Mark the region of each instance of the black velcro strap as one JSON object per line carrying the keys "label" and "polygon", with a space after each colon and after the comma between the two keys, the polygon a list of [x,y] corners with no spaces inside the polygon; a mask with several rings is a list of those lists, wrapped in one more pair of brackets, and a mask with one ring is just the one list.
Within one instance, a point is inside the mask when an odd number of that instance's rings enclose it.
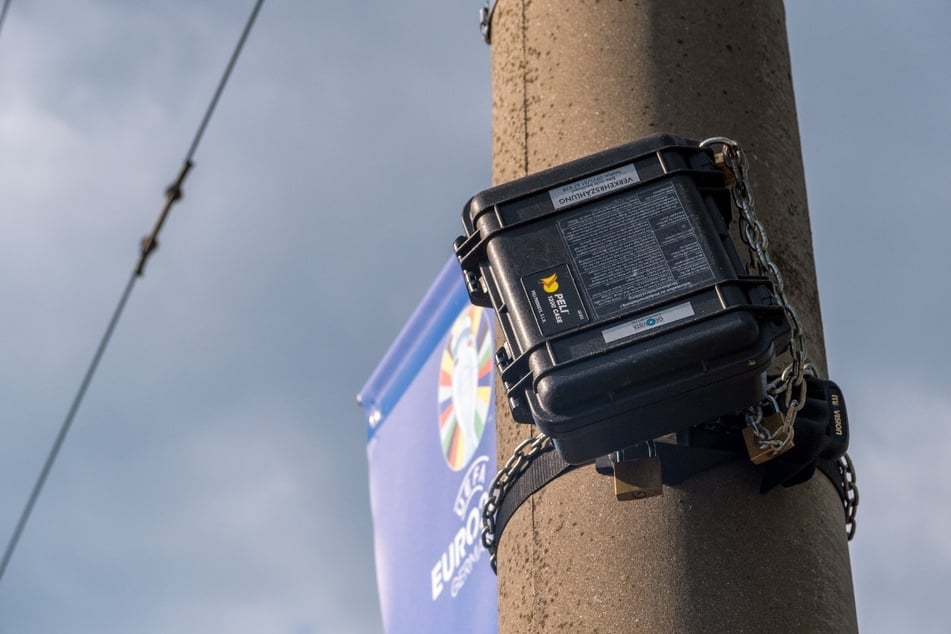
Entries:
{"label": "black velcro strap", "polygon": [[[528,464],[525,471],[517,477],[512,488],[506,491],[500,502],[495,520],[494,541],[498,545],[505,527],[517,509],[533,494],[554,479],[582,465],[572,465],[563,460],[551,444]],[[657,455],[661,458],[663,484],[676,485],[694,475],[725,463],[735,461],[739,458],[735,448],[714,447],[715,443],[709,442],[699,446],[688,447],[674,444],[658,442],[656,446]],[[610,476],[612,470],[605,473]]]}
{"label": "black velcro strap", "polygon": [[533,494],[552,480],[569,471],[581,465],[572,465],[563,460],[551,444],[530,462],[525,471],[517,477],[513,486],[505,494],[499,505],[495,521],[494,542],[497,546],[506,525],[516,510]]}
{"label": "black velcro strap", "polygon": [[689,446],[657,442],[655,447],[661,461],[662,483],[668,485],[677,485],[695,475],[721,465],[742,460],[745,456],[741,455],[736,452],[699,446]]}
{"label": "black velcro strap", "polygon": [[[517,509],[532,495],[557,477],[583,465],[572,465],[563,460],[553,446],[549,446],[530,462],[524,472],[516,478],[514,485],[503,495],[495,520],[494,543],[498,545],[507,524]],[[720,465],[736,461],[741,457],[736,448],[724,446],[713,448],[717,443],[705,439],[692,447],[660,442],[656,443],[657,455],[661,458],[663,483],[667,485],[678,485],[692,476]],[[845,506],[847,498],[844,480],[836,461],[819,458],[814,465],[831,481]],[[694,437],[694,443],[701,439]],[[846,508],[846,519],[848,522],[848,512]]]}
{"label": "black velcro strap", "polygon": [[842,473],[838,466],[838,460],[831,460],[820,458],[816,462],[816,468],[827,476],[835,488],[845,508],[846,518],[846,522],[850,521],[847,508],[848,500]]}

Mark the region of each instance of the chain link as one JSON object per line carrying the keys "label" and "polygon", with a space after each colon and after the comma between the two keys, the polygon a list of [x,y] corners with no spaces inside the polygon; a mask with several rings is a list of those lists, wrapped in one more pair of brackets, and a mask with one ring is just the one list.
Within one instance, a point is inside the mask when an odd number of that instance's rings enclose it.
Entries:
{"label": "chain link", "polygon": [[497,547],[495,532],[496,522],[496,515],[502,500],[518,478],[528,467],[534,459],[551,445],[551,439],[544,434],[540,433],[533,437],[526,439],[517,446],[505,465],[496,475],[489,488],[489,494],[482,510],[483,529],[481,537],[483,546],[488,550],[493,571],[497,571],[497,561],[496,557]]}
{"label": "chain link", "polygon": [[739,221],[741,238],[748,248],[750,257],[747,267],[749,273],[766,277],[773,283],[775,302],[783,308],[791,327],[791,335],[787,350],[791,361],[779,378],[768,386],[767,396],[782,400],[783,424],[771,433],[762,423],[762,407],[766,402],[751,407],[747,414],[747,423],[751,428],[758,445],[777,454],[793,441],[795,418],[805,404],[806,396],[805,372],[807,352],[805,338],[799,316],[786,296],[783,277],[779,268],[770,255],[768,239],[765,229],[756,214],[749,176],[749,164],[745,153],[737,142],[725,137],[714,137],[700,142],[700,147],[712,147],[717,164],[726,168],[733,177],[732,194],[734,202],[740,213]]}
{"label": "chain link", "polygon": [[[751,428],[757,443],[761,449],[769,449],[775,454],[780,453],[788,440],[781,434],[777,434],[775,438],[762,422],[764,418],[763,411],[764,411],[763,404],[759,403],[749,408],[746,413],[745,422],[747,426]],[[781,410],[774,396],[768,394],[765,401],[770,405],[773,412],[780,412]]]}
{"label": "chain link", "polygon": [[[770,255],[767,233],[756,215],[749,177],[749,163],[738,142],[725,137],[713,137],[700,142],[700,147],[718,147],[721,151],[714,150],[716,163],[728,169],[734,180],[731,188],[733,200],[740,213],[741,238],[749,251],[748,272],[768,278],[774,286],[774,300],[784,311],[791,326],[791,335],[787,350],[791,360],[779,377],[767,386],[767,399],[747,409],[746,421],[760,447],[777,454],[793,441],[795,418],[806,402],[806,374],[815,370],[806,360],[807,352],[804,332],[798,315],[786,296],[781,271]],[[551,446],[551,438],[540,433],[521,442],[490,485],[488,497],[482,509],[482,544],[488,550],[493,571],[497,571],[496,515],[502,500],[535,458]],[[836,464],[843,483],[846,524],[849,541],[854,536],[856,528],[856,514],[859,498],[854,465],[846,453]],[[764,404],[784,413],[783,424],[772,433],[762,424]],[[490,12],[483,10],[483,26],[491,18]],[[782,398],[782,409],[777,400]]]}
{"label": "chain link", "polygon": [[491,44],[491,23],[493,14],[496,6],[497,0],[486,0],[484,5],[479,14],[480,22],[480,29],[483,39],[486,44]]}
{"label": "chain link", "polygon": [[[740,226],[741,236],[749,251],[750,257],[747,267],[749,273],[765,276],[773,283],[776,303],[783,308],[791,326],[791,337],[787,350],[791,360],[779,377],[767,386],[767,400],[750,408],[747,413],[746,420],[761,448],[768,449],[777,454],[793,440],[796,415],[805,406],[807,386],[804,379],[807,374],[815,374],[815,368],[806,361],[807,353],[804,332],[798,315],[786,296],[783,277],[779,268],[770,256],[768,240],[764,227],[756,216],[749,176],[749,164],[745,154],[737,141],[724,137],[714,137],[700,142],[700,147],[712,147],[717,165],[727,168],[733,179],[732,197],[740,213]],[[859,499],[855,468],[847,453],[835,463],[842,481],[848,540],[852,539],[856,530],[856,515]],[[782,426],[772,434],[762,423],[764,402],[776,405],[775,398],[782,398],[785,413]]]}
{"label": "chain link", "polygon": [[851,541],[855,534],[856,530],[856,520],[857,508],[859,504],[859,490],[857,485],[855,469],[851,459],[846,452],[837,462],[836,465],[842,480],[844,491],[844,497],[843,501],[846,517],[846,525],[848,540]]}

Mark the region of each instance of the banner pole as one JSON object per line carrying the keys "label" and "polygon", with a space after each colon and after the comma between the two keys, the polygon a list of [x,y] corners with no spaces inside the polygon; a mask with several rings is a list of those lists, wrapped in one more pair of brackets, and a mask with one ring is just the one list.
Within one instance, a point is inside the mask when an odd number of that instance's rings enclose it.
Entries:
{"label": "banner pole", "polygon": [[[787,277],[787,291],[800,312],[812,363],[824,374],[826,363],[782,1],[755,2],[664,0],[581,2],[574,0],[499,0],[491,21],[494,181],[500,183],[656,132],[667,132],[698,139],[723,134],[739,141],[750,155],[752,183],[777,262]],[[499,548],[499,626],[502,633],[525,632],[858,631],[841,501],[831,483],[821,475],[800,486],[759,495],[759,474],[746,463],[711,470],[646,501],[617,502],[610,482],[591,467],[573,470],[532,496],[512,517]],[[512,422],[502,388],[497,386],[498,460],[502,465],[517,444],[534,433],[533,427]]]}

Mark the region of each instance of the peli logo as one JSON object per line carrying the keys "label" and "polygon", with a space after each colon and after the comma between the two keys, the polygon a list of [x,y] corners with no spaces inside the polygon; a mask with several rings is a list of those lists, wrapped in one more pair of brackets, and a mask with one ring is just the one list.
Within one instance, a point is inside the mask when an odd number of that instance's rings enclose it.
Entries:
{"label": "peli logo", "polygon": [[492,349],[493,343],[489,323],[482,308],[469,305],[459,316],[450,331],[447,345],[443,352],[438,385],[438,400],[440,441],[445,459],[452,470],[459,471],[465,467],[473,456],[484,432],[487,414],[492,399],[493,379]]}
{"label": "peli logo", "polygon": [[558,277],[556,272],[551,275],[546,277],[541,278],[540,282],[544,291],[549,294],[553,294],[559,290]]}

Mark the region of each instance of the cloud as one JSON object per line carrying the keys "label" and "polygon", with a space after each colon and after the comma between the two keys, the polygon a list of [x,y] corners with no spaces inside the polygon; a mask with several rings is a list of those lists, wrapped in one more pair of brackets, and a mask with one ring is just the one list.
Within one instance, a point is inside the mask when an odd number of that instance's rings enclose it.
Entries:
{"label": "cloud", "polygon": [[951,549],[946,541],[951,525],[951,510],[945,502],[951,498],[951,463],[941,457],[941,449],[951,442],[951,397],[895,376],[879,376],[862,381],[846,393],[852,436],[851,454],[856,464],[860,494],[857,534],[852,546],[853,573],[863,631],[899,631],[912,625],[916,632],[938,632],[947,629],[946,613],[934,608],[943,604],[947,588],[951,583]]}
{"label": "cloud", "polygon": [[[466,199],[490,183],[489,53],[478,36],[474,4],[412,1],[402,4],[266,3],[197,155],[195,167],[119,327],[0,591],[0,632],[201,631],[378,631],[362,417],[352,398],[446,259]],[[863,629],[940,629],[940,588],[947,587],[948,466],[939,456],[948,439],[944,375],[948,303],[942,294],[948,195],[942,185],[949,144],[944,124],[950,95],[940,80],[948,40],[939,36],[948,9],[940,2],[896,9],[882,3],[817,8],[790,2],[789,19],[831,364],[849,402],[862,503],[853,561]],[[138,5],[112,0],[13,4],[0,39],[0,296],[4,305],[0,325],[0,535],[10,530],[108,318],[182,159],[250,7],[221,2]]]}

